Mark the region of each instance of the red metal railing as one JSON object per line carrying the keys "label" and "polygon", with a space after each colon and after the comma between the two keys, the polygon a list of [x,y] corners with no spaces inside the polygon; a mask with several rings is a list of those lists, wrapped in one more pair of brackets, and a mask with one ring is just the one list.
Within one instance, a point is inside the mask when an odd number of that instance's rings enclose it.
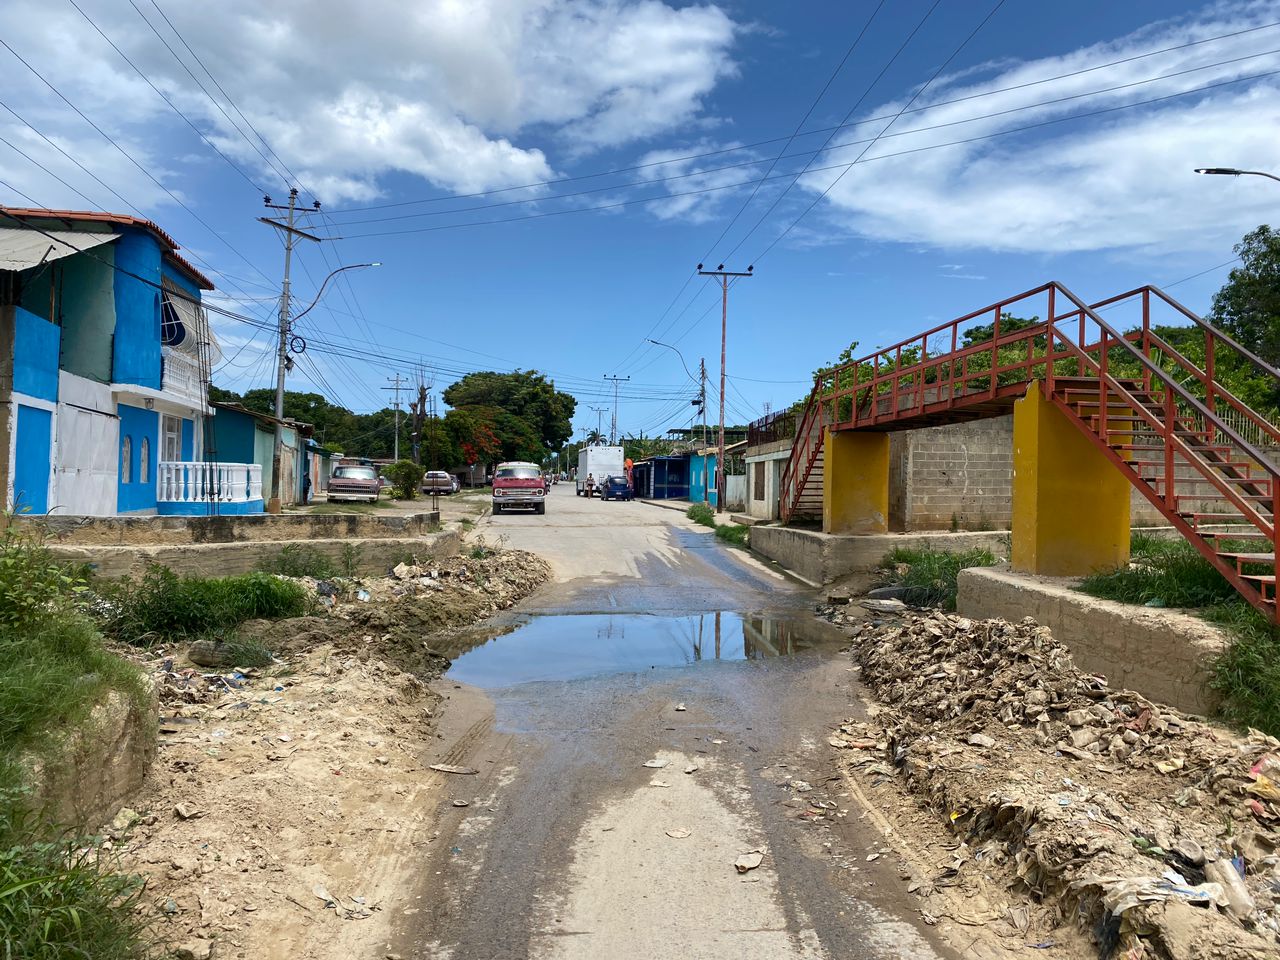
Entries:
{"label": "red metal railing", "polygon": [[[1276,538],[1275,499],[1280,487],[1280,472],[1241,429],[1280,446],[1280,428],[1232,394],[1215,374],[1225,354],[1280,382],[1280,372],[1154,287],[1142,287],[1090,306],[1055,281],[984,308],[818,376],[803,415],[792,455],[783,473],[781,513],[784,520],[792,518],[823,444],[823,430],[887,430],[947,421],[955,410],[972,417],[1002,413],[1031,380],[1043,380],[1047,394],[1250,602],[1274,615],[1274,575],[1244,572],[1240,556],[1260,564],[1263,554],[1235,554],[1217,549],[1215,537],[1200,530],[1205,521],[1248,526],[1270,545],[1273,569]],[[1205,359],[1202,366],[1186,357],[1152,329],[1152,305],[1163,304],[1202,331]],[[1142,310],[1141,327],[1123,335],[1100,316],[1099,311],[1137,298]],[[1025,306],[1043,296],[1046,320],[1016,320],[1008,308]],[[1227,504],[1229,512],[1187,510],[1182,504],[1199,500]],[[965,328],[989,317],[990,330],[974,331]],[[1208,495],[1183,492],[1193,486],[1210,488]]]}

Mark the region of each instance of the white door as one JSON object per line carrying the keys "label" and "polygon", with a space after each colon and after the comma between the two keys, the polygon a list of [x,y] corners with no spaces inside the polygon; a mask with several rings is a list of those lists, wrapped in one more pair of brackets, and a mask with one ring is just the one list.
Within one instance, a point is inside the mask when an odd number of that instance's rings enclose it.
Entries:
{"label": "white door", "polygon": [[119,422],[115,417],[61,403],[57,410],[56,460],[58,464],[55,496],[50,505],[60,514],[100,516],[116,514]]}

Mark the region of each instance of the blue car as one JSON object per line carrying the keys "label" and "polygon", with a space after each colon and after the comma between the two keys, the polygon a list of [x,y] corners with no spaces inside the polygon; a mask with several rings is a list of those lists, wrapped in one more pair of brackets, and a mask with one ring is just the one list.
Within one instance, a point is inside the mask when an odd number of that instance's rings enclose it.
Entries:
{"label": "blue car", "polygon": [[616,499],[621,500],[634,500],[634,491],[626,476],[609,476],[599,485],[599,495],[602,500]]}

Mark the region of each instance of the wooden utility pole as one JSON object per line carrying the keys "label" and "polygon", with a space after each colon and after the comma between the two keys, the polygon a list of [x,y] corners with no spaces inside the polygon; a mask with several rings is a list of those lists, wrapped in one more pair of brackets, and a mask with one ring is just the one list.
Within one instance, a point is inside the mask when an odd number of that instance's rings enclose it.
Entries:
{"label": "wooden utility pole", "polygon": [[725,500],[725,402],[726,368],[727,312],[727,295],[729,278],[745,278],[753,275],[753,265],[749,265],[746,272],[725,271],[723,262],[716,270],[704,271],[702,264],[698,264],[698,275],[719,277],[722,288],[722,331],[721,354],[719,428],[716,481],[717,497],[716,512],[723,512]]}

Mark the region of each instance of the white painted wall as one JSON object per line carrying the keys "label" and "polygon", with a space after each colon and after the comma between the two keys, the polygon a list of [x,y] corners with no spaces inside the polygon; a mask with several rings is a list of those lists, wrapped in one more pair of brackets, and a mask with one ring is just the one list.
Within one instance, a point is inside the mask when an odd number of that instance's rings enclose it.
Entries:
{"label": "white painted wall", "polygon": [[[746,511],[748,515],[758,519],[767,520],[777,519],[779,515],[779,505],[781,473],[790,454],[790,449],[763,455],[746,457],[747,496]],[[757,499],[757,492],[755,484],[755,463],[765,463],[764,476],[764,499]]]}

